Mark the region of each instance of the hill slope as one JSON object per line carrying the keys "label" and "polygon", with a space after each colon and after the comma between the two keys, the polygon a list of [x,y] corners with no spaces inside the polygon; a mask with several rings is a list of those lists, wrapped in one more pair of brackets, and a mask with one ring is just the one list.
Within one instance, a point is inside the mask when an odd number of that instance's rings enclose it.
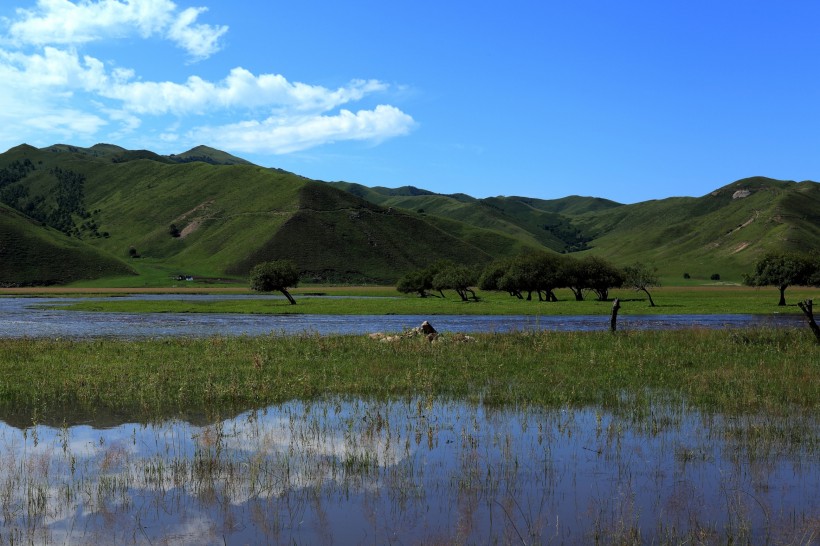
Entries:
{"label": "hill slope", "polygon": [[125,263],[115,258],[43,225],[0,203],[0,286],[21,286],[62,284],[83,279],[95,279],[104,277],[134,274],[133,270]]}
{"label": "hill slope", "polygon": [[[0,194],[4,259],[2,282],[47,283],[120,274],[149,267],[172,273],[243,278],[255,263],[282,257],[295,261],[305,279],[335,282],[393,282],[404,273],[445,258],[480,268],[494,258],[538,250],[601,255],[620,265],[642,260],[658,267],[662,275],[708,277],[716,272],[726,279],[738,280],[762,253],[771,249],[820,249],[820,184],[753,178],[737,181],[702,197],[682,197],[625,205],[599,198],[572,196],[551,201],[517,196],[478,199],[464,194],[444,195],[411,186],[393,189],[340,182],[318,182],[281,170],[262,167],[202,145],[179,155],[162,156],[146,150],[129,150],[107,143],[84,148],[60,144],[40,149],[22,144],[0,155]],[[41,268],[65,261],[65,276]]]}
{"label": "hill slope", "polygon": [[492,230],[532,244],[546,247],[557,252],[570,252],[586,249],[587,238],[573,226],[568,216],[621,206],[617,203],[602,199],[573,196],[552,201],[521,197],[498,197],[478,199],[462,194],[444,195],[410,186],[395,189],[379,188],[369,188],[356,184],[334,182],[330,184],[383,206],[398,207],[459,221],[478,228]]}
{"label": "hill slope", "polygon": [[521,240],[535,241],[555,251],[591,253],[603,256],[618,264],[642,261],[655,265],[663,275],[681,276],[685,273],[705,279],[716,273],[737,281],[765,251],[780,249],[820,250],[820,184],[808,181],[799,183],[755,177],[737,181],[700,198],[682,197],[625,205],[603,199],[573,196],[555,200],[541,200],[522,197],[499,197],[476,199],[465,196],[448,196],[413,187],[395,189],[369,188],[347,183],[332,184],[381,204],[410,209],[502,232]]}
{"label": "hill slope", "polygon": [[579,228],[593,237],[594,252],[621,264],[639,260],[659,264],[669,273],[686,274],[706,278],[715,273],[737,279],[764,253],[771,250],[820,250],[820,184],[812,182],[787,182],[757,177],[738,181],[699,198],[677,198],[646,202],[583,216],[575,221]]}
{"label": "hill slope", "polygon": [[58,145],[42,149],[21,145],[0,156],[0,171],[9,174],[0,185],[0,199],[56,230],[60,230],[87,245],[125,259],[132,253],[141,258],[131,264],[160,264],[168,270],[203,276],[244,276],[259,261],[276,258],[293,258],[306,278],[328,281],[363,282],[394,282],[402,273],[447,258],[478,266],[488,263],[497,252],[508,253],[527,248],[525,242],[450,221],[429,222],[421,215],[384,208],[330,186],[283,171],[259,167],[201,147],[180,156],[161,156],[145,151],[129,151],[110,145],[97,145],[87,149]]}

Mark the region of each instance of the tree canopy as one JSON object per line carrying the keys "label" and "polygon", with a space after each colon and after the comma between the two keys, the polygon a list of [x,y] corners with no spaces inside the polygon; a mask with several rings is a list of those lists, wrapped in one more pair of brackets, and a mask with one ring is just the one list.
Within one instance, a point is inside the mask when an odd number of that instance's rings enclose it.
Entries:
{"label": "tree canopy", "polygon": [[820,286],[820,256],[797,252],[770,252],[763,256],[756,264],[752,275],[744,275],[744,282],[751,286],[777,286],[780,293],[779,306],[786,306],[785,291],[789,286],[801,285],[806,286]]}
{"label": "tree canopy", "polygon": [[441,292],[446,289],[450,289],[456,291],[462,301],[468,301],[468,292],[473,300],[478,300],[472,287],[476,286],[478,279],[478,273],[472,268],[466,266],[453,264],[444,264],[435,274],[432,278],[432,288]]}
{"label": "tree canopy", "polygon": [[580,259],[568,261],[565,268],[565,285],[570,288],[578,301],[583,300],[585,291],[593,291],[600,302],[608,299],[608,293],[611,288],[620,288],[624,282],[624,275],[621,269],[604,259],[596,256],[588,256]]}
{"label": "tree canopy", "polygon": [[624,285],[632,287],[635,291],[642,291],[646,293],[649,299],[651,308],[655,306],[654,302],[648,288],[661,285],[655,268],[650,269],[647,265],[637,262],[628,266],[623,269],[624,279]]}
{"label": "tree canopy", "polygon": [[292,305],[297,303],[287,289],[298,286],[299,276],[299,272],[295,265],[288,260],[276,260],[258,264],[254,266],[250,273],[250,286],[252,290],[264,292],[279,291],[286,297]]}

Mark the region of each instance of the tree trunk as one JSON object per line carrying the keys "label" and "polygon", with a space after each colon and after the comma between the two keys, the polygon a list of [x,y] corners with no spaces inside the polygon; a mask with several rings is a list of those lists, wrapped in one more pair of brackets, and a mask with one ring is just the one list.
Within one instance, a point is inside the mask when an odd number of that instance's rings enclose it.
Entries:
{"label": "tree trunk", "polygon": [[645,288],[640,289],[645,292],[647,295],[649,299],[650,303],[650,307],[655,307],[655,305],[650,292]]}
{"label": "tree trunk", "polygon": [[578,288],[578,289],[570,287],[571,291],[574,293],[576,302],[577,301],[583,301],[583,290],[582,288]]}
{"label": "tree trunk", "polygon": [[816,342],[820,344],[820,328],[815,321],[812,308],[813,304],[813,300],[806,300],[803,302],[799,302],[798,305],[805,315],[809,323],[809,325],[816,338]]}
{"label": "tree trunk", "polygon": [[611,332],[616,332],[618,310],[620,309],[620,302],[617,297],[614,301],[612,309],[610,325]]}
{"label": "tree trunk", "polygon": [[291,305],[295,305],[297,303],[296,302],[289,292],[285,289],[280,289],[280,292],[287,298]]}
{"label": "tree trunk", "polygon": [[784,306],[786,305],[785,296],[785,291],[787,287],[782,285],[779,287],[780,295],[780,299],[778,305],[779,306]]}

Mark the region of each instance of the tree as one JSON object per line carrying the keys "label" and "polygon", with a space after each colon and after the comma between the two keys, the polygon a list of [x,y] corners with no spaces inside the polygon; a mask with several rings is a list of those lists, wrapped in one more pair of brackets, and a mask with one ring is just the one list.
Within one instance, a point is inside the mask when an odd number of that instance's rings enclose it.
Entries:
{"label": "tree", "polygon": [[594,256],[589,256],[582,259],[568,261],[565,266],[566,283],[575,295],[577,301],[583,301],[583,290],[591,290],[595,292],[599,301],[607,301],[609,289],[622,286],[624,282],[623,272],[605,259]]}
{"label": "tree", "polygon": [[811,256],[805,253],[795,252],[770,252],[763,256],[755,265],[754,272],[750,275],[744,275],[744,283],[751,286],[777,286],[780,293],[779,306],[786,306],[785,291],[789,286],[798,285],[805,285],[820,286],[820,259],[816,256]]}
{"label": "tree", "polygon": [[563,259],[559,254],[543,252],[537,252],[529,254],[523,254],[513,258],[506,258],[495,261],[485,268],[478,282],[479,288],[483,290],[493,290],[504,291],[520,299],[525,299],[521,292],[527,292],[526,300],[532,300],[532,292],[537,292],[539,301],[557,301],[553,290],[565,286]]}
{"label": "tree", "polygon": [[539,296],[539,301],[548,301],[552,302],[557,301],[554,290],[567,284],[566,283],[564,264],[566,260],[559,255],[551,253],[538,253],[531,257],[534,267],[534,284]]}
{"label": "tree", "polygon": [[474,300],[478,301],[474,291],[471,287],[477,285],[478,275],[474,269],[466,266],[451,264],[441,266],[432,279],[432,285],[433,289],[440,291],[447,289],[455,290],[460,297],[462,301],[468,301],[468,292]]}
{"label": "tree", "polygon": [[292,305],[297,304],[287,289],[298,286],[299,276],[299,272],[294,264],[288,260],[276,260],[255,265],[250,273],[250,289],[263,292],[280,291]]}
{"label": "tree", "polygon": [[432,280],[432,275],[430,275],[428,270],[417,270],[409,272],[399,279],[396,288],[400,293],[418,293],[420,297],[424,298],[429,295],[427,291],[433,289]]}
{"label": "tree", "polygon": [[502,280],[509,270],[514,260],[510,258],[503,258],[494,261],[485,268],[478,281],[478,288],[487,291],[507,291],[511,296],[522,297],[520,292],[512,291],[502,287]]}
{"label": "tree", "polygon": [[656,272],[656,268],[651,269],[647,266],[639,262],[635,262],[637,263],[624,267],[624,285],[630,286],[637,291],[642,291],[646,293],[649,299],[651,308],[655,306],[654,302],[648,288],[651,287],[661,286]]}

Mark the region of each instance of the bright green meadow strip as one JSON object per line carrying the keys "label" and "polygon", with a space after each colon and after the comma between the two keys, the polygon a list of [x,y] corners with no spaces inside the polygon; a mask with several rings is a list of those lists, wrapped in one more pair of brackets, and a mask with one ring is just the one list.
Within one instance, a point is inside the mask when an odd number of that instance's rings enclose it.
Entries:
{"label": "bright green meadow strip", "polygon": [[[100,301],[88,301],[80,299],[65,308],[72,310],[114,312],[191,312],[274,314],[322,314],[345,315],[356,314],[383,315],[387,314],[434,315],[460,314],[479,315],[609,315],[613,301],[575,301],[568,291],[558,290],[559,302],[541,302],[521,300],[504,294],[484,292],[479,293],[480,301],[461,302],[453,293],[446,293],[448,298],[407,296],[383,290],[374,291],[382,297],[340,299],[317,297],[306,297],[295,291],[296,305],[291,305],[284,299],[266,299],[207,301],[174,300],[158,301],[130,301],[115,297]],[[778,295],[777,290],[742,287],[675,288],[658,288],[652,291],[656,306],[651,307],[643,294],[624,289],[612,291],[609,297],[621,299],[621,315],[656,314],[718,314],[722,313],[767,314],[784,313],[801,314],[796,302],[812,298],[820,303],[820,290],[800,287],[790,288],[787,292],[788,307],[777,307]],[[319,287],[303,291],[345,295],[345,292]]]}
{"label": "bright green meadow strip", "polygon": [[117,413],[136,419],[155,419],[173,415],[210,414],[243,410],[291,399],[307,399],[327,395],[387,398],[413,396],[451,397],[493,404],[572,406],[596,404],[612,408],[625,404],[640,406],[654,399],[686,402],[707,411],[734,413],[762,411],[783,415],[793,408],[820,411],[820,349],[808,330],[787,329],[771,331],[756,330],[605,333],[527,333],[478,335],[473,342],[443,341],[430,343],[420,337],[385,343],[362,336],[280,336],[136,341],[95,340],[91,341],[0,339],[0,408],[7,419],[73,421]]}

